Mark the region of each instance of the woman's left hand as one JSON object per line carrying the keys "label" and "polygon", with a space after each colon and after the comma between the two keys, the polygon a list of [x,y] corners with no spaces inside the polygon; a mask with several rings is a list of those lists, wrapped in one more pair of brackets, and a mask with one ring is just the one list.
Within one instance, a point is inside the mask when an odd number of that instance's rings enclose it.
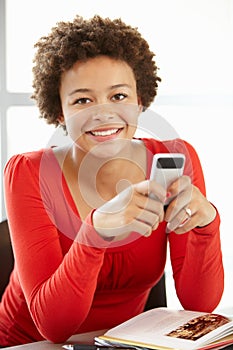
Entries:
{"label": "woman's left hand", "polygon": [[165,216],[165,221],[167,221],[167,232],[173,231],[178,234],[181,234],[191,230],[196,227],[200,227],[208,225],[209,223],[213,221],[216,215],[216,211],[213,206],[201,192],[196,186],[192,185],[190,177],[186,176],[182,176],[172,183],[167,190],[168,196],[171,200],[167,208]]}

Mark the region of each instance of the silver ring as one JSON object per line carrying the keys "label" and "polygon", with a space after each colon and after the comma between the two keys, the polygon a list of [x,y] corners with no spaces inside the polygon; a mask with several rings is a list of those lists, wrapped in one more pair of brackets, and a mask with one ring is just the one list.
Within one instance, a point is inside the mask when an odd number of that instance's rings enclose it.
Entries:
{"label": "silver ring", "polygon": [[187,207],[188,208],[184,208],[185,211],[189,218],[191,218],[192,214],[192,213],[191,209]]}
{"label": "silver ring", "polygon": [[190,219],[192,215],[191,209],[187,207],[188,208],[182,208],[184,209],[186,214],[189,216],[183,220],[178,227],[179,227],[179,228],[184,226]]}

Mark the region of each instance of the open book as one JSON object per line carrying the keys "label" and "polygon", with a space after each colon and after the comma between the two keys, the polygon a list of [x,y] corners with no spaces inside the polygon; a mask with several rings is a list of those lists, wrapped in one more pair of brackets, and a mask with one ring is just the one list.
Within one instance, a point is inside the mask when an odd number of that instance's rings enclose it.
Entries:
{"label": "open book", "polygon": [[184,310],[174,310],[161,307],[144,312],[117,326],[109,330],[103,335],[95,338],[96,345],[116,346],[120,346],[155,349],[178,349],[182,350],[203,349],[219,349],[225,346],[233,343],[233,320],[223,315],[211,313],[196,312]]}

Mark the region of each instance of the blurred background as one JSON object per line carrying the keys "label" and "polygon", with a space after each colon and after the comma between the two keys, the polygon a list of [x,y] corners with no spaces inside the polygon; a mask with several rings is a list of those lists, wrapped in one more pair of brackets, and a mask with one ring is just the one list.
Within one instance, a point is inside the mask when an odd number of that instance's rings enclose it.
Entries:
{"label": "blurred background", "polygon": [[[88,18],[96,14],[112,18],[120,17],[129,24],[138,28],[150,45],[151,50],[156,53],[156,60],[162,80],[159,86],[158,95],[150,109],[154,113],[160,116],[178,136],[190,142],[198,152],[205,175],[208,199],[216,205],[221,215],[221,230],[223,257],[225,269],[225,290],[222,300],[217,309],[233,315],[232,293],[233,289],[233,253],[232,244],[233,228],[231,223],[233,207],[232,200],[233,196],[232,175],[233,128],[230,123],[233,115],[233,0],[145,0],[140,2],[120,0],[116,2],[100,0],[91,1],[63,0],[0,0],[0,144],[0,204],[0,217],[2,221],[6,217],[2,184],[2,173],[7,160],[14,154],[38,149],[50,145],[59,132],[38,118],[39,113],[30,97],[32,90],[32,63],[35,43],[41,36],[46,35],[57,22],[71,20],[78,14]],[[180,306],[175,294],[170,264],[168,259],[166,275],[168,306],[172,308],[179,308]],[[148,129],[157,130],[152,121]],[[143,131],[139,129],[138,135]]]}

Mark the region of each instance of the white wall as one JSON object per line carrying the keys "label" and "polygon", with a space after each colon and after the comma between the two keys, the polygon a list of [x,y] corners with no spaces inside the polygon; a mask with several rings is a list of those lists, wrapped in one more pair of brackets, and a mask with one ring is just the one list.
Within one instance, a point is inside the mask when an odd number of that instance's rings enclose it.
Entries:
{"label": "white wall", "polygon": [[[119,0],[115,2],[100,0],[93,1],[61,0],[7,0],[7,59],[8,91],[31,92],[31,72],[34,42],[41,36],[47,33],[56,22],[62,20],[72,20],[77,13],[86,17],[98,14],[112,18],[119,17],[132,25],[137,26],[143,35],[149,42],[152,50],[156,52],[157,61],[163,81],[160,85],[158,97],[151,108],[163,117],[173,126],[179,136],[191,142],[198,152],[202,163],[206,179],[208,197],[219,209],[222,219],[221,227],[224,262],[226,269],[226,288],[219,308],[232,307],[233,273],[232,234],[233,230],[231,222],[232,214],[231,198],[233,198],[232,175],[232,155],[233,145],[232,128],[230,124],[233,114],[233,0],[145,0],[141,2],[130,2]],[[29,136],[25,126],[31,124],[27,110],[16,108],[8,112],[8,121],[8,156],[14,153],[43,146],[48,142],[53,133],[42,121],[38,122],[35,130],[30,129],[30,141],[25,143]],[[173,287],[170,270],[168,265],[168,298],[169,306],[175,307],[179,304],[173,293],[169,292]],[[21,120],[22,130],[20,132],[20,121],[15,129],[14,118]],[[33,120],[37,119],[37,109],[33,109]]]}

